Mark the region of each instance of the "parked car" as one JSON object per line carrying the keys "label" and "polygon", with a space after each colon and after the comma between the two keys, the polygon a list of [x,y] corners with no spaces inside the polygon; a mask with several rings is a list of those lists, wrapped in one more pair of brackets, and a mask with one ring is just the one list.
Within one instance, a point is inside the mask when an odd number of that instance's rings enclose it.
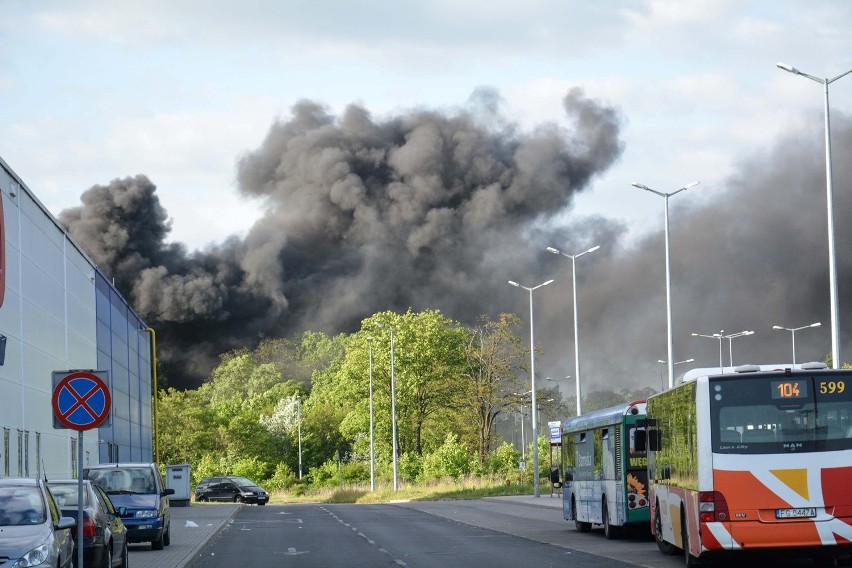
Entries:
{"label": "parked car", "polygon": [[[110,568],[117,567],[128,568],[127,530],[120,516],[128,516],[126,507],[115,508],[103,489],[87,480],[83,480],[83,546],[84,552],[83,565]],[[78,518],[78,480],[49,480],[48,486],[63,516]],[[72,532],[72,536],[77,544],[77,527]],[[74,557],[76,567],[77,554]]]}
{"label": "parked car", "polygon": [[168,495],[174,494],[174,489],[166,488],[157,465],[153,463],[114,463],[89,466],[83,470],[84,478],[92,481],[103,488],[115,507],[125,507],[128,515],[122,519],[127,530],[127,539],[129,543],[150,542],[153,550],[160,550],[170,544],[170,509]]}
{"label": "parked car", "polygon": [[74,542],[71,536],[71,529],[77,525],[74,518],[62,515],[52,495],[43,481],[38,479],[16,478],[0,478],[0,558],[5,566],[25,567],[68,568],[72,566],[74,555]]}
{"label": "parked car", "polygon": [[244,477],[233,476],[203,478],[195,488],[195,501],[222,501],[264,505],[269,501],[269,494],[253,481]]}

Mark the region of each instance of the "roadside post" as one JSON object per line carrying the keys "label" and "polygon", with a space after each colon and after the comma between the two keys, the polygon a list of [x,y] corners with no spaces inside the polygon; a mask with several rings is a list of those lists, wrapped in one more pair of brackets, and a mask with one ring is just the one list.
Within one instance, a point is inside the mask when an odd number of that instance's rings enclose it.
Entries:
{"label": "roadside post", "polygon": [[77,566],[83,566],[83,447],[84,431],[109,424],[112,403],[108,371],[80,370],[54,371],[52,375],[53,392],[52,397],[53,425],[54,429],[71,429],[79,432],[77,443],[77,479],[78,483],[77,514]]}

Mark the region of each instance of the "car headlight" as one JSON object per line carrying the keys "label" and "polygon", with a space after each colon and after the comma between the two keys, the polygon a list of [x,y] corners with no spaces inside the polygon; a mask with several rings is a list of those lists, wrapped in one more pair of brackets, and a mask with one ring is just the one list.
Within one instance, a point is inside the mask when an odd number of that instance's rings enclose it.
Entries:
{"label": "car headlight", "polygon": [[158,516],[156,510],[139,510],[135,512],[135,518],[149,518]]}
{"label": "car headlight", "polygon": [[252,491],[244,491],[240,493],[243,494],[241,495],[248,497],[253,496],[256,494]]}
{"label": "car headlight", "polygon": [[50,548],[50,543],[49,541],[31,550],[21,557],[11,568],[24,568],[41,565],[46,562],[49,556]]}

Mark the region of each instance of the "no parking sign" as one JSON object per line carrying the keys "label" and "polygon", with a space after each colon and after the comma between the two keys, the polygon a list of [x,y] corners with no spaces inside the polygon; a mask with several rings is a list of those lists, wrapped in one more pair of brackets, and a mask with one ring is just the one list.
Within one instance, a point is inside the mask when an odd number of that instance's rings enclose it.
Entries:
{"label": "no parking sign", "polygon": [[79,371],[53,371],[53,386],[52,405],[54,420],[54,428],[60,429],[65,428],[81,431],[92,429],[104,425],[109,425],[109,419],[112,403],[110,390],[108,385],[108,371]]}

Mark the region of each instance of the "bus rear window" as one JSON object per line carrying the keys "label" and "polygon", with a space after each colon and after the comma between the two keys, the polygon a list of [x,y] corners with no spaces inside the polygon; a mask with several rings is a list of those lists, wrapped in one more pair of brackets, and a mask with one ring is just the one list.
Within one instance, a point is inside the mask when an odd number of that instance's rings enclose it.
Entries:
{"label": "bus rear window", "polygon": [[847,385],[847,376],[826,374],[814,375],[794,374],[793,376],[721,377],[711,379],[709,386],[713,451],[719,453],[747,453],[751,454],[787,452],[840,450],[852,447],[852,384]]}

